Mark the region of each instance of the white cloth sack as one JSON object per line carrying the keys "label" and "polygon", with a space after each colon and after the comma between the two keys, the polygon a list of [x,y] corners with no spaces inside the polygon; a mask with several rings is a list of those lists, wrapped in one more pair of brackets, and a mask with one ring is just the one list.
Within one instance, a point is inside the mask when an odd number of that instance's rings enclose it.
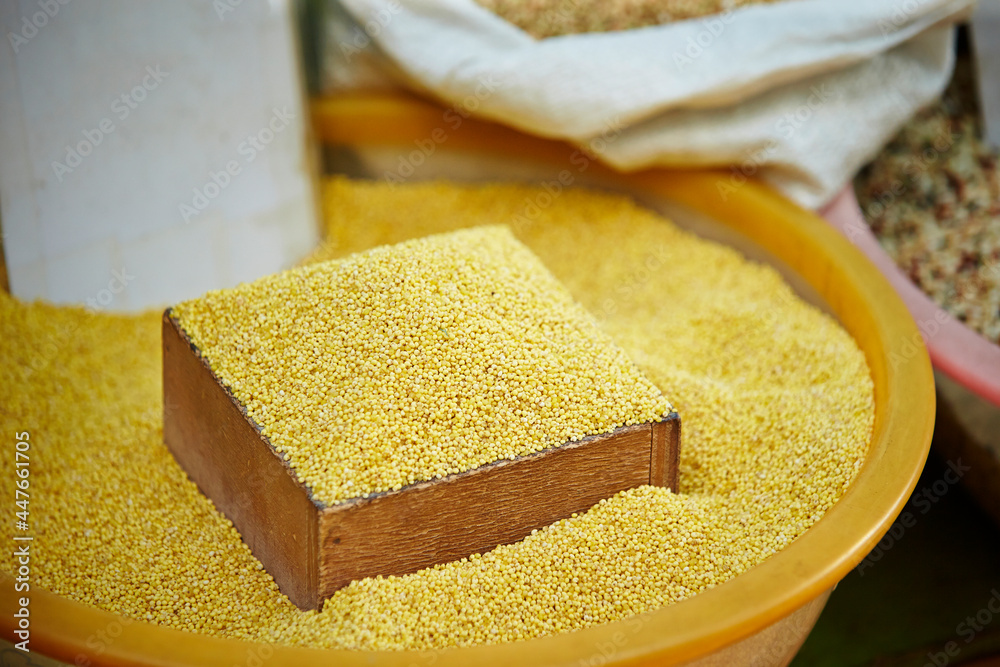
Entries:
{"label": "white cloth sack", "polygon": [[800,203],[813,209],[826,203],[891,137],[916,110],[934,99],[947,84],[953,64],[953,23],[965,17],[974,0],[798,0],[747,7],[714,16],[629,31],[575,35],[538,40],[468,0],[340,0],[355,23],[335,29],[336,40],[327,47],[327,82],[342,89],[395,81],[528,132],[586,147],[608,164],[625,171],[654,166],[731,166],[734,184],[754,173]]}

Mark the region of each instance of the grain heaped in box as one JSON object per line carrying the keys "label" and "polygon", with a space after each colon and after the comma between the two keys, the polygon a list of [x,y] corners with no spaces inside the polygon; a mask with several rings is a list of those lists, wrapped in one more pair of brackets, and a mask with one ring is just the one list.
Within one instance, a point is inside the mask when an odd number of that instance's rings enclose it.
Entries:
{"label": "grain heaped in box", "polygon": [[403,574],[519,540],[533,530],[583,510],[621,490],[647,484],[676,488],[680,421],[667,400],[526,247],[502,227],[483,227],[414,240],[296,269],[180,304],[164,314],[165,442],[194,481],[235,524],[250,547],[293,602],[309,609],[352,580],[375,575]]}

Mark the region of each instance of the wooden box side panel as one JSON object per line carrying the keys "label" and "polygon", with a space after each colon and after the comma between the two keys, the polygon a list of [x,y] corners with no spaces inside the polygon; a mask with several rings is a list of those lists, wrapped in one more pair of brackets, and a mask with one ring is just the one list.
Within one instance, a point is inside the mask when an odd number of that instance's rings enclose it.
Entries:
{"label": "wooden box side panel", "polygon": [[369,499],[326,508],[320,516],[320,598],[325,598],[354,579],[383,574],[407,574],[438,563],[448,562],[520,540],[532,531],[586,509],[619,491],[650,483],[652,442],[651,424],[642,424],[510,461],[502,461],[441,480],[419,484]]}
{"label": "wooden box side panel", "polygon": [[314,608],[320,603],[316,595],[318,576],[317,538],[318,511],[304,490],[264,437],[256,430],[237,402],[220,383],[166,311],[163,322],[164,440],[176,459],[189,476],[224,515],[232,521],[251,550],[275,580],[281,591],[300,607]]}
{"label": "wooden box side panel", "polygon": [[679,416],[675,411],[665,417],[662,422],[652,423],[652,440],[649,484],[668,488],[678,493],[679,473],[679,464],[681,433],[681,421]]}

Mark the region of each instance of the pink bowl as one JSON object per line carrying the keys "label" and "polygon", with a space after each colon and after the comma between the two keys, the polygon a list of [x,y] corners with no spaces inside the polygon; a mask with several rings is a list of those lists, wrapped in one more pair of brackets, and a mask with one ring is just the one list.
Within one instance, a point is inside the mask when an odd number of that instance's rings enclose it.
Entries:
{"label": "pink bowl", "polygon": [[[900,295],[915,320],[934,366],[973,392],[1000,407],[1000,347],[968,328],[937,305],[915,285],[908,278],[881,247],[864,219],[852,187],[848,185],[819,213],[870,259]],[[890,363],[897,364],[905,361],[909,351],[920,345],[921,340],[914,340],[902,348],[904,353],[896,360],[890,359]]]}

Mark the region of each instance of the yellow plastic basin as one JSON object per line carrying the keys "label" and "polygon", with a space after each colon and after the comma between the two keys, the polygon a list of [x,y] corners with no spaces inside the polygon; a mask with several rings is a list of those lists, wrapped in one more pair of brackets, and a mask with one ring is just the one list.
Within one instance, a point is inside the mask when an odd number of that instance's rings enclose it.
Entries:
{"label": "yellow plastic basin", "polygon": [[[776,262],[802,293],[808,292],[852,334],[867,357],[876,390],[874,432],[867,460],[851,488],[817,524],[775,556],[728,582],[685,601],[632,619],[532,641],[440,651],[394,652],[326,651],[267,646],[192,634],[125,619],[34,588],[31,593],[31,658],[39,665],[49,664],[39,653],[76,665],[266,665],[273,667],[322,665],[395,667],[545,665],[571,667],[590,665],[779,665],[788,663],[813,625],[831,589],[867,554],[889,527],[912,491],[929,450],[935,411],[932,370],[925,350],[912,345],[920,336],[903,303],[880,273],[830,225],[752,180],[746,182],[729,172],[651,170],[628,175],[617,174],[564,143],[532,138],[496,124],[479,121],[414,98],[398,96],[364,96],[319,101],[313,107],[314,130],[323,143],[351,146],[424,164],[450,153],[476,167],[444,173],[432,166],[420,173],[462,178],[467,175],[498,180],[512,173],[509,164],[534,165],[532,178],[570,168],[586,184],[628,192],[644,203],[670,202],[714,223],[716,237],[729,235],[747,254]],[[1,575],[0,633],[13,639],[15,596],[11,576]],[[576,170],[587,159],[586,171]]]}

